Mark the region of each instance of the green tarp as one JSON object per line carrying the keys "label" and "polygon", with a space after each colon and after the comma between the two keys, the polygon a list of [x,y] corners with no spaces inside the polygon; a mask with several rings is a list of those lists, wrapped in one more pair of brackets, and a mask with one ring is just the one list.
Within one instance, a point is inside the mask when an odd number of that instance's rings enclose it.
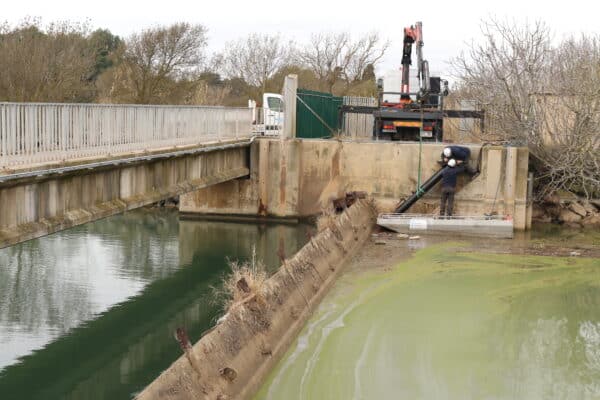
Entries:
{"label": "green tarp", "polygon": [[336,97],[329,93],[325,93],[303,89],[298,89],[297,94],[297,103],[296,136],[300,138],[320,138],[331,137],[339,128],[339,111],[343,101],[342,97]]}

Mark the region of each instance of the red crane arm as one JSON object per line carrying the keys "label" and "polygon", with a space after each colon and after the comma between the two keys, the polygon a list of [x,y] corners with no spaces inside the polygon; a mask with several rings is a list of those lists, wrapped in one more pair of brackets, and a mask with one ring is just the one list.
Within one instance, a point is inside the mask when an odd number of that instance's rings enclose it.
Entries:
{"label": "red crane arm", "polygon": [[[401,92],[405,93],[409,93],[409,72],[412,61],[411,56],[413,43],[417,42],[417,53],[419,73],[421,73],[422,57],[422,51],[421,49],[423,45],[422,34],[422,23],[417,21],[416,26],[412,26],[404,28],[403,52],[402,63],[402,81]],[[410,98],[407,94],[403,99]]]}

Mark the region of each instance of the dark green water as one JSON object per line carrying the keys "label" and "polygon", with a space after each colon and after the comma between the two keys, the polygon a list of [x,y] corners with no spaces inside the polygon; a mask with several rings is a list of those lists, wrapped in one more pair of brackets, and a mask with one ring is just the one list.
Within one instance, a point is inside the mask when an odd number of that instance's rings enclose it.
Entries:
{"label": "dark green water", "polygon": [[285,242],[286,254],[292,254],[306,242],[307,225],[264,225],[195,221],[178,221],[177,212],[141,210],[109,218],[5,249],[0,249],[0,399],[129,399],[171,364],[181,353],[173,334],[177,327],[184,326],[193,341],[214,324],[220,310],[213,294],[227,268],[226,259],[249,259],[254,245],[258,256],[271,271],[278,266],[277,251],[281,239]]}

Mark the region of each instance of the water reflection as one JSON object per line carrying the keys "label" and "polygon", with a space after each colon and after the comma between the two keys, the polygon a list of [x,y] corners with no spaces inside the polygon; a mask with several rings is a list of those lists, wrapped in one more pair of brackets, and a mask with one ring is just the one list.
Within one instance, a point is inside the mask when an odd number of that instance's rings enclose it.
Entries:
{"label": "water reflection", "polygon": [[180,352],[171,332],[178,326],[186,326],[191,338],[196,338],[211,325],[219,310],[213,299],[211,286],[217,286],[226,268],[225,258],[248,258],[255,242],[258,254],[272,269],[277,266],[276,252],[281,237],[291,254],[306,242],[306,225],[264,225],[187,221],[178,222],[175,212],[142,210],[96,222],[0,251],[0,345],[0,391],[3,399],[79,399],[128,398],[166,368]]}
{"label": "water reflection", "polygon": [[226,249],[230,253],[240,256],[245,256],[251,253],[255,246],[257,257],[270,269],[279,267],[278,246],[283,242],[285,254],[289,257],[293,254],[307,242],[307,235],[309,227],[304,225],[276,224],[250,224],[244,223],[204,221],[203,222],[182,220],[179,224],[180,228],[180,255],[182,264],[190,263],[192,255],[213,251],[217,249]]}
{"label": "water reflection", "polygon": [[[565,276],[545,277],[545,288],[531,288],[525,293],[521,293],[511,300],[510,307],[504,317],[498,323],[495,340],[506,345],[499,347],[496,357],[500,365],[505,365],[505,389],[507,397],[520,398],[560,398],[595,399],[600,398],[600,325],[597,305],[600,304],[600,290],[593,283],[597,274],[597,267],[564,272]],[[506,338],[519,338],[508,342]]]}
{"label": "water reflection", "polygon": [[162,212],[155,215],[144,211],[114,217],[74,228],[67,231],[0,250],[0,342],[2,346],[0,353],[0,368],[15,362],[17,357],[27,354],[51,340],[62,335],[97,314],[139,292],[147,282],[170,274],[179,267],[178,227],[175,215]]}

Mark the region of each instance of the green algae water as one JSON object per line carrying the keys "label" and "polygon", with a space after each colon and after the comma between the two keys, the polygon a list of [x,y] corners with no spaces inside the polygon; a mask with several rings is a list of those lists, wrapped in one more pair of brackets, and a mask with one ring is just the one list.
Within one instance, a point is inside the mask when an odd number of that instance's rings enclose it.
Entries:
{"label": "green algae water", "polygon": [[413,257],[386,270],[352,270],[343,275],[268,379],[255,399],[344,399],[600,399],[600,260],[591,258],[568,258],[490,254],[474,252],[465,244],[435,244],[418,251]]}
{"label": "green algae water", "polygon": [[176,211],[151,209],[135,211],[101,220],[0,250],[0,400],[41,400],[70,399],[76,400],[129,399],[153,380],[182,353],[173,335],[177,327],[185,327],[191,339],[195,340],[215,323],[221,309],[214,297],[214,289],[219,287],[223,275],[228,271],[227,259],[250,259],[254,246],[257,255],[271,271],[279,266],[277,253],[280,241],[284,242],[286,254],[293,254],[307,241],[307,225],[250,224],[203,221],[179,221]]}

